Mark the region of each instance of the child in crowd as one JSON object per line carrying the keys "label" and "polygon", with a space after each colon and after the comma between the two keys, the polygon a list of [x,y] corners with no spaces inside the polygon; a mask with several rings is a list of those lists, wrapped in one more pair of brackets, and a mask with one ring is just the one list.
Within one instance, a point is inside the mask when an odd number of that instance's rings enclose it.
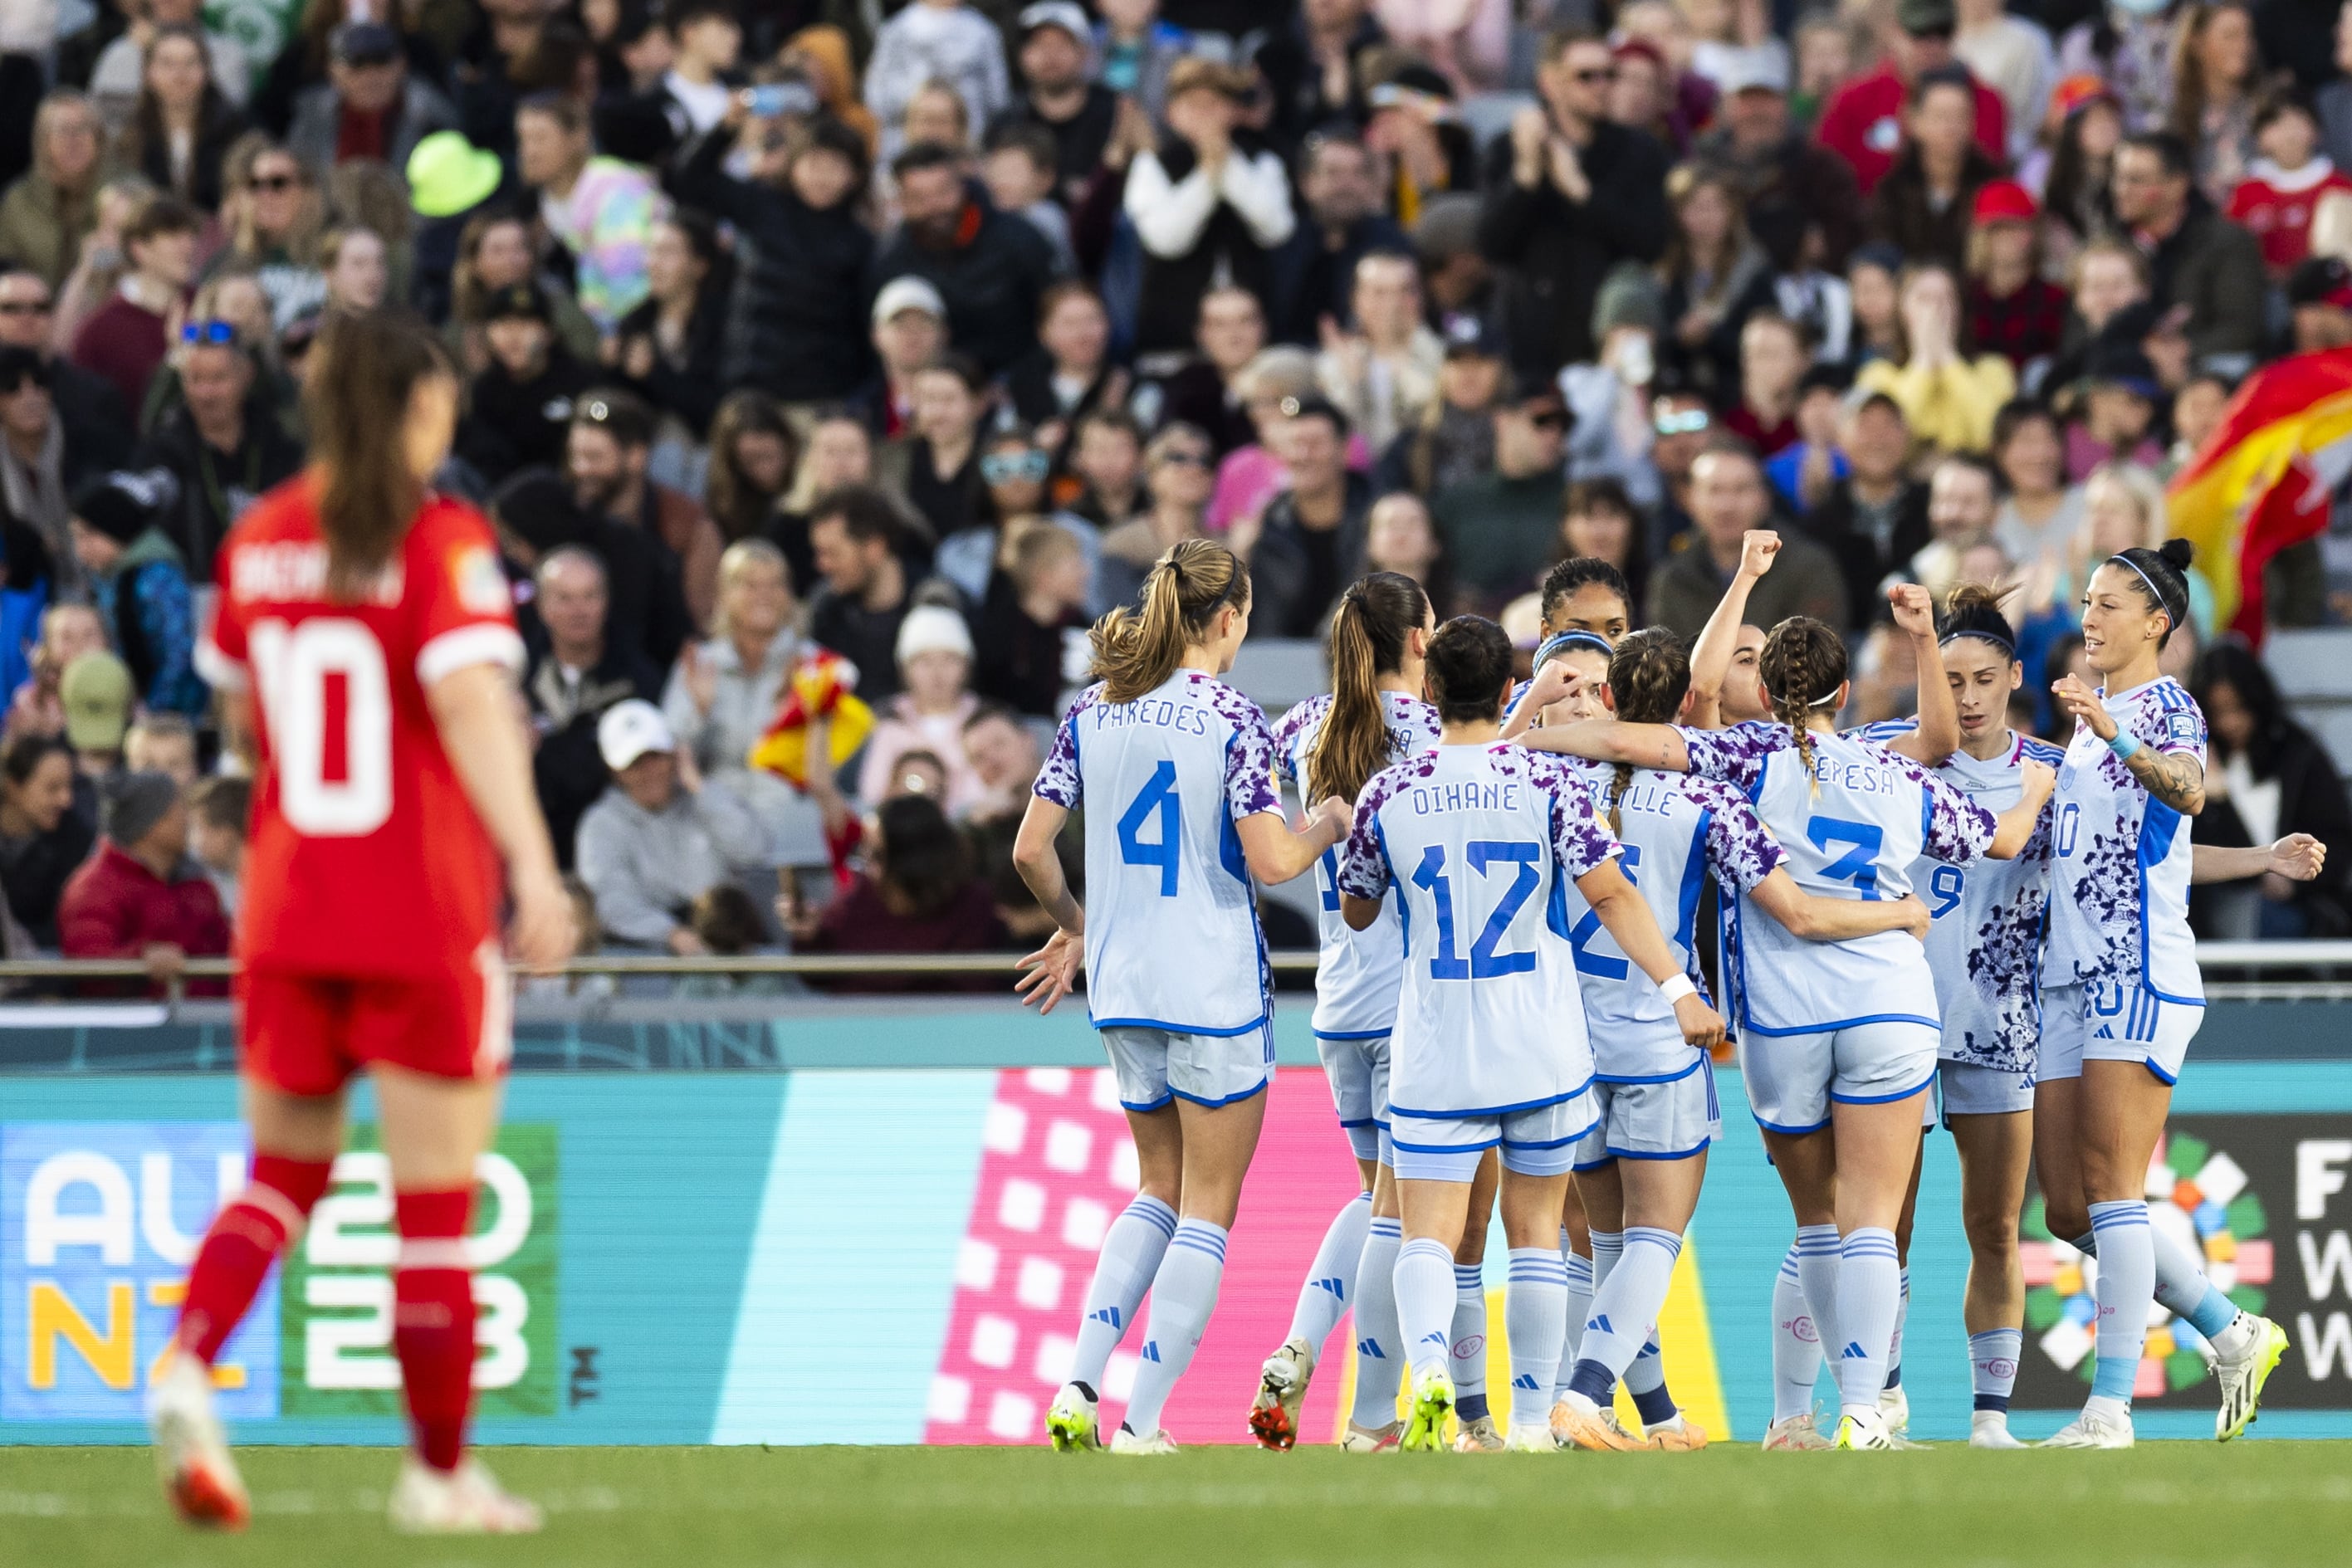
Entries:
{"label": "child in crowd", "polygon": [[2262,244],[2264,260],[2274,280],[2283,280],[2311,251],[2311,225],[2322,197],[2331,191],[2352,192],[2352,180],[2319,151],[2319,125],[2310,103],[2297,94],[2281,91],[2269,96],[2256,110],[2253,123],[2260,153],[2229,199],[2226,215],[2252,232]]}
{"label": "child in crowd", "polygon": [[253,786],[247,779],[215,776],[196,780],[187,792],[190,810],[190,852],[212,883],[226,915],[234,923],[238,909]]}
{"label": "child in crowd", "polygon": [[1057,177],[1055,143],[1052,132],[1040,123],[1023,120],[1000,124],[985,139],[981,176],[997,210],[1020,216],[1036,228],[1054,248],[1058,274],[1069,275],[1076,269],[1067,214],[1055,197]]}

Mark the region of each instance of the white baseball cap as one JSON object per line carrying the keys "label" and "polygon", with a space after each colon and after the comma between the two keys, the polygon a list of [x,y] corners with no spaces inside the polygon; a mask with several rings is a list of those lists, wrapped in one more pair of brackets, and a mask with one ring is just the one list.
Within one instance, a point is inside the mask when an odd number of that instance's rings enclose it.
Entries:
{"label": "white baseball cap", "polygon": [[932,284],[920,277],[908,275],[892,279],[878,291],[873,306],[871,322],[877,327],[905,310],[917,309],[944,322],[949,313],[943,298]]}
{"label": "white baseball cap", "polygon": [[607,768],[617,774],[646,754],[673,752],[676,748],[675,736],[661,711],[649,702],[632,697],[614,706],[604,713],[596,727],[599,749]]}

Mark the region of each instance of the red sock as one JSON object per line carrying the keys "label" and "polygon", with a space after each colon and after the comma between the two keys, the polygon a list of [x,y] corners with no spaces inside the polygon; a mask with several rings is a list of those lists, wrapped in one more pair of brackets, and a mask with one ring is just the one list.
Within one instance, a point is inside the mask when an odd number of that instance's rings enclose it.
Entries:
{"label": "red sock", "polygon": [[454,1470],[462,1457],[475,1358],[475,1310],[463,1248],[473,1195],[470,1190],[405,1192],[396,1194],[397,1225],[402,1239],[401,1260],[395,1274],[394,1343],[420,1458],[438,1470]]}
{"label": "red sock", "polygon": [[273,1261],[289,1242],[329,1185],[332,1162],[307,1162],[265,1154],[255,1155],[248,1188],[215,1217],[203,1241],[186,1282],[175,1336],[180,1346],[209,1366],[215,1362],[225,1343],[249,1308]]}

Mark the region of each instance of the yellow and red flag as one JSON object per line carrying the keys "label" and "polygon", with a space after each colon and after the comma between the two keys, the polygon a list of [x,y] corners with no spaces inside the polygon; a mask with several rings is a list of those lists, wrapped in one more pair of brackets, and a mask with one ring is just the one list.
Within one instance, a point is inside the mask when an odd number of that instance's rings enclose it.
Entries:
{"label": "yellow and red flag", "polygon": [[2331,496],[2352,471],[2352,348],[2298,354],[2258,369],[2235,393],[2216,429],[2168,486],[2169,530],[2197,546],[2199,562],[2214,591],[2217,622],[2232,626],[2259,645],[2263,632],[2263,569],[2281,549],[2320,535],[2328,527]]}
{"label": "yellow and red flag", "polygon": [[777,712],[746,758],[750,767],[772,772],[804,791],[808,786],[812,734],[821,727],[826,741],[826,755],[835,768],[846,762],[870,734],[876,719],[871,707],[854,694],[857,679],[856,667],[838,654],[819,646],[795,665],[782,695]]}

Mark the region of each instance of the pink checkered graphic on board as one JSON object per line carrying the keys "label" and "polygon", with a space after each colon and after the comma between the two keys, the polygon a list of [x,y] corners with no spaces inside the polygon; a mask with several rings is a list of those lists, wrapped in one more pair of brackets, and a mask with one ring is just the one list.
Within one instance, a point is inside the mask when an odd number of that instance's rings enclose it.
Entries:
{"label": "pink checkered graphic on board", "polygon": [[[1106,1231],[1138,1190],[1133,1143],[1108,1069],[1037,1068],[1000,1071],[983,1132],[982,1168],[958,1262],[950,1324],[931,1387],[925,1441],[936,1444],[1013,1444],[1043,1441],[1045,1410],[1066,1374],[1075,1347],[1076,1313]],[[1124,1348],[1111,1356],[1101,1395],[1123,1403],[1133,1382],[1136,1357]]]}

